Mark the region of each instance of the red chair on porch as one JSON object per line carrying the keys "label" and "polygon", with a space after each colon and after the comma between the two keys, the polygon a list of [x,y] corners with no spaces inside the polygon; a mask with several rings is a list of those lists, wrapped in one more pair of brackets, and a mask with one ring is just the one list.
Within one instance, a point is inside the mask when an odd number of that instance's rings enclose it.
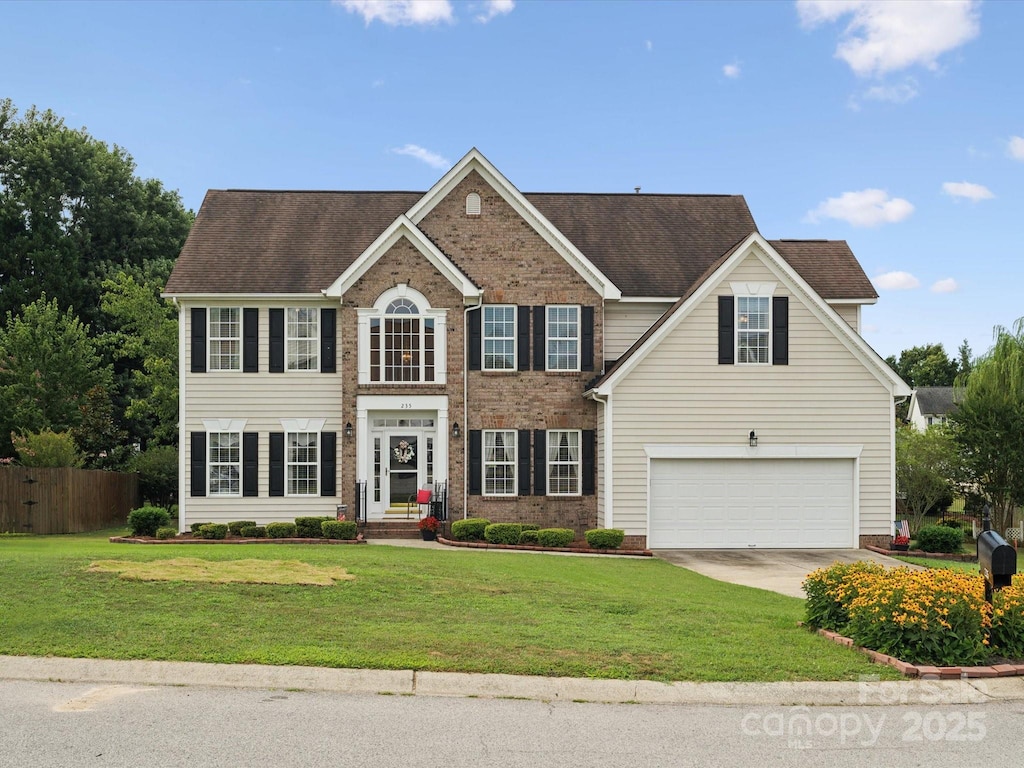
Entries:
{"label": "red chair on porch", "polygon": [[433,500],[434,487],[433,484],[425,484],[422,488],[418,489],[415,495],[409,497],[407,508],[410,512],[414,503],[418,506],[417,518],[423,517],[424,507],[429,515],[430,506]]}

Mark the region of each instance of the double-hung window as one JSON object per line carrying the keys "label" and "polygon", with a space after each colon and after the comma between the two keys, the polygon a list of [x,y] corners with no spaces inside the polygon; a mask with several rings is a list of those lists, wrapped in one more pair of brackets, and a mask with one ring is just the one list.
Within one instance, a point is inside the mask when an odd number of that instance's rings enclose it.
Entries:
{"label": "double-hung window", "polygon": [[318,309],[311,307],[289,307],[286,311],[285,353],[287,371],[318,371],[318,351],[319,347],[318,324]]}
{"label": "double-hung window", "polygon": [[210,307],[209,312],[209,370],[237,371],[241,369],[241,310],[237,307]]}
{"label": "double-hung window", "polygon": [[210,496],[241,496],[240,482],[241,474],[241,434],[237,432],[210,432],[208,436],[209,453],[208,460],[208,491]]}
{"label": "double-hung window", "polygon": [[483,435],[483,447],[484,495],[493,496],[515,496],[517,492],[516,463],[516,454],[517,432],[512,430],[484,430]]}
{"label": "double-hung window", "polygon": [[547,435],[547,495],[580,495],[581,459],[581,430],[548,430]]}
{"label": "double-hung window", "polygon": [[737,296],[736,301],[737,315],[736,320],[737,338],[736,336],[737,363],[769,364],[770,360],[770,298],[766,296]]}
{"label": "double-hung window", "polygon": [[580,306],[550,305],[546,307],[546,342],[547,362],[546,369],[550,371],[580,371]]}
{"label": "double-hung window", "polygon": [[516,306],[484,305],[483,310],[483,370],[494,371],[516,370]]}
{"label": "double-hung window", "polygon": [[287,495],[295,496],[318,495],[318,432],[287,432],[286,439],[285,472]]}

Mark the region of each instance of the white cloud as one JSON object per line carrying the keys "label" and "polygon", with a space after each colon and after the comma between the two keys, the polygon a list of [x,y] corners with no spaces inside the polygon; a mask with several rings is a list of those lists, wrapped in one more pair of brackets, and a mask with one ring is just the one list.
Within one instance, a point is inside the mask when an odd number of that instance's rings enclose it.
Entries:
{"label": "white cloud", "polygon": [[907,272],[901,271],[893,271],[875,277],[872,281],[877,288],[884,290],[909,290],[918,288],[921,282],[913,275]]}
{"label": "white cloud", "polygon": [[510,14],[515,6],[514,0],[488,0],[484,4],[484,11],[476,16],[476,21],[480,23],[487,23],[498,16]]}
{"label": "white cloud", "polygon": [[930,289],[932,293],[951,293],[956,291],[960,288],[954,278],[947,278],[938,281],[933,284]]}
{"label": "white cloud", "polygon": [[914,206],[908,201],[901,198],[890,198],[886,190],[876,189],[868,189],[860,191],[844,193],[838,198],[829,198],[807,214],[806,220],[815,224],[822,218],[829,218],[843,220],[856,227],[873,227],[885,223],[895,223],[904,220],[914,212]]}
{"label": "white cloud", "polygon": [[367,25],[376,20],[390,26],[406,26],[453,21],[453,8],[450,0],[334,0],[335,4],[341,5],[349,12],[361,15]]}
{"label": "white cloud", "polygon": [[741,71],[739,62],[735,62],[730,64],[724,65],[722,70],[724,75],[729,78],[735,79],[740,77]]}
{"label": "white cloud", "polygon": [[452,164],[449,160],[438,154],[417,145],[412,144],[408,144],[403,147],[391,149],[392,153],[413,157],[437,169],[448,169]]}
{"label": "white cloud", "polygon": [[862,96],[866,99],[901,104],[910,101],[918,95],[917,82],[912,78],[907,78],[903,83],[892,85],[876,85],[868,88]]}
{"label": "white cloud", "polygon": [[990,199],[995,197],[993,193],[988,189],[985,186],[964,181],[965,182],[947,182],[943,183],[942,188],[945,193],[955,198],[965,198],[977,202],[984,199]]}
{"label": "white cloud", "polygon": [[934,70],[938,68],[938,58],[943,54],[956,49],[978,36],[980,29],[980,3],[976,0],[947,0],[943,2],[920,2],[916,0],[797,0],[797,10],[802,25],[809,29],[850,16],[834,54],[847,63],[856,74],[862,76],[880,75],[918,65]]}
{"label": "white cloud", "polygon": [[653,47],[653,42],[650,40],[645,40],[644,44],[647,51],[652,51],[654,46]]}
{"label": "white cloud", "polygon": [[1014,136],[1009,140],[1008,147],[1009,154],[1015,159],[1020,160],[1024,160],[1024,137]]}

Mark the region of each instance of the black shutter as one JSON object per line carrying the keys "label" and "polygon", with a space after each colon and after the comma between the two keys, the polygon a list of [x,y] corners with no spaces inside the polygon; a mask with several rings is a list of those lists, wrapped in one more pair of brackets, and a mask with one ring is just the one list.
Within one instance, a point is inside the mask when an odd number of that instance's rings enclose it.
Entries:
{"label": "black shutter", "polygon": [[581,489],[582,494],[586,496],[595,495],[596,463],[596,430],[582,430],[582,466]]}
{"label": "black shutter", "polygon": [[772,365],[788,365],[788,297],[773,297],[772,318]]}
{"label": "black shutter", "polygon": [[336,373],[336,308],[322,308],[320,312],[321,337],[320,346],[320,353],[321,357],[320,366],[321,373]]}
{"label": "black shutter", "polygon": [[482,447],[482,430],[470,430],[469,435],[469,495],[482,495],[482,483],[483,467],[482,456],[483,452]]}
{"label": "black shutter", "polygon": [[482,367],[482,317],[483,309],[482,305],[479,309],[469,312],[468,325],[468,348],[467,353],[468,369],[474,371],[479,371]]}
{"label": "black shutter", "polygon": [[206,473],[206,432],[191,432],[191,483],[191,497],[205,497],[207,480]]}
{"label": "black shutter", "polygon": [[269,495],[273,497],[278,496],[284,496],[285,452],[285,433],[273,432],[269,434]]}
{"label": "black shutter", "polygon": [[191,313],[191,373],[205,373],[207,369],[207,312],[205,308],[192,308]]}
{"label": "black shutter", "polygon": [[243,317],[243,372],[250,373],[258,372],[258,321],[259,311],[255,308],[246,308],[242,309]]}
{"label": "black shutter", "polygon": [[321,496],[336,496],[336,470],[337,458],[336,453],[337,449],[336,432],[321,432],[320,437],[321,448],[320,473]]}
{"label": "black shutter", "polygon": [[542,496],[547,494],[547,485],[546,430],[534,430],[534,495]]}
{"label": "black shutter", "polygon": [[258,493],[258,432],[245,432],[242,436],[242,497],[256,497]]}
{"label": "black shutter", "polygon": [[718,363],[732,365],[735,361],[735,321],[734,296],[718,296]]}
{"label": "black shutter", "polygon": [[525,371],[530,369],[530,308],[526,306],[518,306],[516,310],[517,314],[517,352],[518,362],[517,366],[519,371]]}
{"label": "black shutter", "polygon": [[546,369],[546,310],[545,306],[533,306],[533,370],[542,371]]}
{"label": "black shutter", "polygon": [[274,373],[284,372],[284,335],[285,331],[284,308],[270,308],[269,313],[269,372]]}
{"label": "black shutter", "polygon": [[594,306],[583,306],[581,309],[581,371],[594,371]]}
{"label": "black shutter", "polygon": [[531,456],[530,443],[530,430],[518,430],[517,462],[518,484],[517,492],[519,496],[529,496],[531,488],[530,477]]}

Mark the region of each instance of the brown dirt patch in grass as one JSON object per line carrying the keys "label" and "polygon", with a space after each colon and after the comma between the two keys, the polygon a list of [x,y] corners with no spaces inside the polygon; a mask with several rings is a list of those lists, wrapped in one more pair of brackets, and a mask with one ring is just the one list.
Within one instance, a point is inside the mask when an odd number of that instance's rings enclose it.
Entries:
{"label": "brown dirt patch in grass", "polygon": [[90,572],[117,573],[121,578],[146,581],[185,581],[200,582],[331,586],[340,581],[354,580],[354,576],[341,567],[319,567],[298,561],[262,560],[253,559],[226,561],[211,561],[194,558],[176,558],[142,562],[110,560],[93,561],[88,568]]}

